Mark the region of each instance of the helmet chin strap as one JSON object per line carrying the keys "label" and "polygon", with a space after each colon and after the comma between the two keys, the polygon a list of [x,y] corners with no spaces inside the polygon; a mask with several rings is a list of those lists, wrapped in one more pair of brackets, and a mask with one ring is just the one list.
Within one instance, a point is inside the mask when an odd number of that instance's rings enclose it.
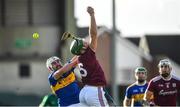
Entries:
{"label": "helmet chin strap", "polygon": [[52,70],[50,66],[49,68],[48,66],[49,70],[53,71],[53,68]]}

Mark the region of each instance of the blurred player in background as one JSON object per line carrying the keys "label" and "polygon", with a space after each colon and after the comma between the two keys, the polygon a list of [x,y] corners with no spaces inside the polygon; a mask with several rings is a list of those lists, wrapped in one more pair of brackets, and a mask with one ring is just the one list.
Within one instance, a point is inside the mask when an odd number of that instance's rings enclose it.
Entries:
{"label": "blurred player in background", "polygon": [[123,106],[125,107],[132,106],[142,106],[142,103],[145,91],[146,91],[148,84],[146,81],[147,77],[147,70],[143,67],[137,67],[135,70],[135,74],[136,82],[128,87],[126,90],[125,98],[123,102]]}
{"label": "blurred player in background", "polygon": [[90,17],[90,23],[89,32],[89,36],[91,36],[91,40],[90,44],[87,42],[86,42],[79,38],[79,39],[73,41],[71,44],[70,51],[71,49],[72,54],[80,56],[76,59],[80,64],[81,74],[82,78],[82,82],[85,86],[82,89],[80,93],[80,102],[85,104],[89,106],[108,106],[107,100],[106,99],[104,95],[105,93],[103,89],[103,88],[106,84],[104,73],[98,61],[97,61],[95,53],[97,48],[97,28],[94,13],[94,9],[91,7],[87,7],[87,12],[89,13]]}
{"label": "blurred player in background", "polygon": [[59,58],[55,56],[48,58],[46,63],[48,70],[49,68],[50,73],[48,79],[49,77],[49,82],[52,90],[56,95],[58,98],[58,102],[59,106],[64,106],[77,107],[82,106],[79,103],[79,94],[80,90],[75,78],[74,72],[73,71],[75,67],[78,63],[78,62],[74,60],[78,58],[77,57],[73,57],[71,61],[63,66]]}
{"label": "blurred player in background", "polygon": [[49,106],[49,107],[53,106],[54,107],[58,107],[58,99],[56,95],[54,94],[49,94],[45,96],[44,97],[42,101],[39,106],[40,107],[45,107]]}
{"label": "blurred player in background", "polygon": [[[155,77],[156,78],[151,79],[151,81],[150,81],[144,98],[145,102],[145,105],[149,105],[166,106],[176,106],[176,102],[178,93],[180,90],[180,78],[177,77],[171,74],[172,68],[170,61],[167,59],[163,59],[165,60],[160,60],[159,64],[158,65],[160,75]],[[152,95],[154,97],[153,102],[151,99]]]}

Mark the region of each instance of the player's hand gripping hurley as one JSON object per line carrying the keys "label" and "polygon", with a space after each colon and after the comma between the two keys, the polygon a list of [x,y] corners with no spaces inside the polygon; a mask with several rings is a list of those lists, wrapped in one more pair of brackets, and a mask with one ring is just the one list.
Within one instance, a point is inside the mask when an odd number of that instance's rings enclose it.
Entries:
{"label": "player's hand gripping hurley", "polygon": [[69,32],[64,32],[62,38],[61,36],[61,40],[67,40],[68,38],[76,40],[78,39],[75,35]]}

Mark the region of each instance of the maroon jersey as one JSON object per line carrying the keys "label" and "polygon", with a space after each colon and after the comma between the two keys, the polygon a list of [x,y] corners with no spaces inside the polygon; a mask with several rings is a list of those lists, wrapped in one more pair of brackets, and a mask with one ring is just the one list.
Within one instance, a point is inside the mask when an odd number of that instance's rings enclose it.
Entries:
{"label": "maroon jersey", "polygon": [[158,76],[152,79],[149,84],[147,90],[153,92],[154,94],[154,101],[156,105],[161,106],[176,106],[176,101],[178,93],[178,92],[180,89],[180,79],[172,75],[172,76],[169,80],[165,80],[160,76]]}
{"label": "maroon jersey", "polygon": [[96,58],[95,53],[89,46],[88,48],[87,48],[85,53],[79,56],[79,62],[83,64],[82,65],[81,68],[84,69],[80,71],[82,75],[82,82],[85,84],[95,86],[104,86],[106,85],[106,81],[105,78],[104,73],[99,63]]}

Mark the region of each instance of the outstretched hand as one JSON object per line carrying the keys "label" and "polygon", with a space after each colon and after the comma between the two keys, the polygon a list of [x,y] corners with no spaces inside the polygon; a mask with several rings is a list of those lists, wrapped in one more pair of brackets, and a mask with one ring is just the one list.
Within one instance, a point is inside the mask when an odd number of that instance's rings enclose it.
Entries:
{"label": "outstretched hand", "polygon": [[87,8],[87,12],[91,15],[89,16],[94,15],[94,8],[93,8],[89,6]]}

